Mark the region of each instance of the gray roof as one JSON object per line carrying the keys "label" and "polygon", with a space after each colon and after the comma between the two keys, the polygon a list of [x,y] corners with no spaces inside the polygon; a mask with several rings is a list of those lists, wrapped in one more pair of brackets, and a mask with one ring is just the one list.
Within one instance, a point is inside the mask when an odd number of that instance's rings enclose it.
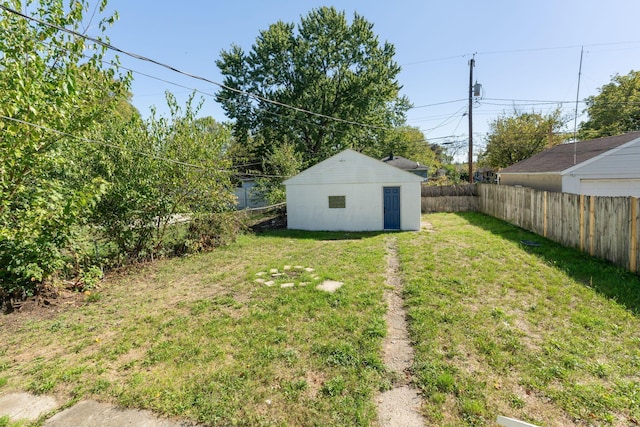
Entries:
{"label": "gray roof", "polygon": [[[636,131],[620,135],[589,140],[573,143],[560,144],[545,150],[529,158],[501,170],[499,173],[524,173],[561,172],[572,167],[640,137],[640,131]],[[575,164],[574,162],[574,152],[576,159]]]}
{"label": "gray roof", "polygon": [[428,170],[428,167],[420,164],[418,162],[410,160],[401,156],[396,156],[391,153],[391,155],[380,160],[385,163],[406,171],[415,171]]}

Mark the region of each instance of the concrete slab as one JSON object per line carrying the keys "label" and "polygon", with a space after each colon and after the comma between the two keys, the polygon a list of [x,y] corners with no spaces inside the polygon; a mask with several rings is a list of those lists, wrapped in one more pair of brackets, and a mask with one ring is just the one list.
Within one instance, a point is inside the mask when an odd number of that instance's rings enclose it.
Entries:
{"label": "concrete slab", "polygon": [[401,387],[392,389],[381,394],[377,399],[379,422],[380,427],[424,427],[424,421],[420,413],[421,401],[418,391],[406,386]]}
{"label": "concrete slab", "polygon": [[82,401],[71,407],[57,414],[44,423],[44,427],[66,427],[70,426],[79,427],[123,427],[127,426],[136,427],[182,427],[193,426],[194,424],[190,422],[181,422],[157,418],[150,411],[146,411],[130,409],[120,409],[108,404],[88,400]]}
{"label": "concrete slab", "polygon": [[343,286],[344,283],[342,282],[330,280],[326,280],[316,287],[316,289],[331,293],[335,292],[338,289]]}
{"label": "concrete slab", "polygon": [[60,406],[54,398],[49,396],[38,396],[27,393],[11,393],[0,397],[0,416],[9,416],[10,420],[14,421],[23,420],[34,421],[42,415],[59,407]]}

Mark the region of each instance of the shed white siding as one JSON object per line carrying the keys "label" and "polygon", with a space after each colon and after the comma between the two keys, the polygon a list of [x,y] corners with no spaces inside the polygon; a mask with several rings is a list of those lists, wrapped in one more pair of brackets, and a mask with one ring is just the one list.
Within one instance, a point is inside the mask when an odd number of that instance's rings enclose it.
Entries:
{"label": "shed white siding", "polygon": [[640,197],[640,139],[636,139],[629,142],[562,172],[562,191],[570,193],[601,196],[633,196]]}
{"label": "shed white siding", "polygon": [[[351,150],[346,150],[306,170],[285,182],[287,195],[287,214],[288,228],[306,230],[365,231],[384,230],[384,210],[383,191],[384,187],[400,187],[400,230],[419,230],[421,210],[421,178],[377,160]],[[344,196],[345,203],[344,208],[329,208],[329,196]]]}

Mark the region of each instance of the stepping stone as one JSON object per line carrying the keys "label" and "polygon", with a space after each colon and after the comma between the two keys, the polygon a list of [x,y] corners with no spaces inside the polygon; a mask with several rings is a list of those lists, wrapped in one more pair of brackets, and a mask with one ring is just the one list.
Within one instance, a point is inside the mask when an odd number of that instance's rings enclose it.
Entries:
{"label": "stepping stone", "polygon": [[297,270],[303,270],[304,268],[304,266],[298,265],[297,264],[294,268]]}
{"label": "stepping stone", "polygon": [[308,272],[312,272],[316,270],[315,269],[310,267],[307,267],[303,269]]}
{"label": "stepping stone", "polygon": [[278,273],[278,269],[277,268],[273,268],[268,272],[273,273]]}
{"label": "stepping stone", "polygon": [[291,270],[292,267],[289,265],[285,265],[284,268],[285,272],[287,270]]}
{"label": "stepping stone", "polygon": [[263,283],[267,286],[272,286],[276,283],[273,281],[267,281]]}
{"label": "stepping stone", "polygon": [[295,284],[293,283],[284,283],[279,286],[282,288],[291,288],[295,286]]}
{"label": "stepping stone", "polygon": [[12,393],[0,397],[0,417],[7,416],[13,421],[23,420],[34,421],[38,419],[43,414],[56,409],[59,405],[57,401],[52,397],[48,396],[38,396],[27,393]]}
{"label": "stepping stone", "polygon": [[342,282],[331,280],[326,280],[316,287],[316,289],[327,292],[332,293],[344,285],[344,283]]}
{"label": "stepping stone", "polygon": [[266,280],[261,278],[259,278],[254,281],[257,283],[261,283],[261,284],[266,282]]}

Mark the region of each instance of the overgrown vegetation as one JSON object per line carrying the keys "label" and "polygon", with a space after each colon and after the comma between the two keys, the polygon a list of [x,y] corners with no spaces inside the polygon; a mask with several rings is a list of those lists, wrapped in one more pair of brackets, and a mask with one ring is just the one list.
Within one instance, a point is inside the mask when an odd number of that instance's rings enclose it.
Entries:
{"label": "overgrown vegetation", "polygon": [[[398,235],[411,334],[417,350],[413,370],[416,382],[426,398],[425,410],[429,424],[445,426],[491,426],[497,415],[511,416],[544,426],[601,425],[632,425],[640,418],[638,370],[640,358],[637,333],[640,326],[640,278],[606,262],[564,247],[501,221],[479,214],[437,214],[426,216],[436,232]],[[539,247],[525,245],[520,241],[536,241]]]}
{"label": "overgrown vegetation", "polygon": [[[2,0],[1,5],[14,10],[25,10],[42,22],[29,20],[3,9],[0,16],[0,133],[0,302],[32,296],[46,283],[50,284],[69,277],[79,277],[78,283],[95,282],[97,267],[148,259],[193,248],[201,249],[207,246],[172,241],[179,235],[173,225],[186,216],[226,222],[215,215],[234,207],[228,162],[222,154],[231,139],[229,128],[209,118],[197,118],[200,106],[191,97],[183,109],[168,93],[169,118],[153,114],[145,121],[129,102],[130,76],[106,65],[106,48],[53,28],[64,27],[82,33],[92,22],[102,35],[118,16],[101,16],[106,6],[106,0],[92,8],[88,1],[70,1],[68,5],[56,0],[26,1]],[[216,227],[221,234],[206,237],[218,244],[235,228]],[[204,239],[203,232],[214,227],[199,228],[199,240]],[[98,239],[107,249],[99,252]]]}

